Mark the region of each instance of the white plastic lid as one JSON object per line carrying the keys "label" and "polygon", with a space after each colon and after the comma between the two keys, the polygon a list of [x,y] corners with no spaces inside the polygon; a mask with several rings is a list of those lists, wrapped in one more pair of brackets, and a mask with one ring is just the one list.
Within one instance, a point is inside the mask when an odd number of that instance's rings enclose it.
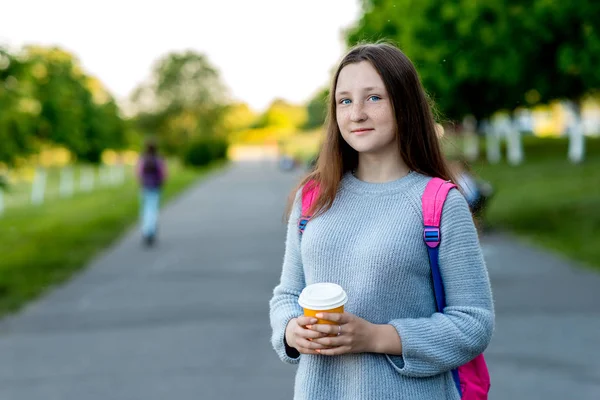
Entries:
{"label": "white plastic lid", "polygon": [[347,295],[341,286],[333,283],[318,283],[307,286],[301,293],[298,302],[301,307],[313,310],[327,310],[339,307],[343,305],[347,302]]}

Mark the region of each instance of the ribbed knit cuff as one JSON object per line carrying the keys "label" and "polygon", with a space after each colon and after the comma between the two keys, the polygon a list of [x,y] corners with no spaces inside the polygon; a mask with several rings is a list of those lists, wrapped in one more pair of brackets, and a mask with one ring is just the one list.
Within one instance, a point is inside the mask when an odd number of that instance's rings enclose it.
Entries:
{"label": "ribbed knit cuff", "polygon": [[280,319],[281,324],[274,333],[273,340],[273,347],[276,352],[281,360],[286,363],[293,364],[298,364],[300,360],[300,353],[295,349],[291,347],[286,343],[285,338],[285,334],[286,328],[290,320],[299,316],[296,312],[287,312],[284,318]]}

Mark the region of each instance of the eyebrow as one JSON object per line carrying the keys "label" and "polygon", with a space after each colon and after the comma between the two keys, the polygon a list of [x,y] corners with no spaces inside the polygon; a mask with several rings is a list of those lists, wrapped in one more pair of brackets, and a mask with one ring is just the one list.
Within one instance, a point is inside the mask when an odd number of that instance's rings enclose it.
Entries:
{"label": "eyebrow", "polygon": [[[383,91],[383,88],[379,87],[368,87],[361,89],[365,92],[378,91]],[[351,94],[347,91],[341,91],[334,94],[337,96],[346,95]]]}

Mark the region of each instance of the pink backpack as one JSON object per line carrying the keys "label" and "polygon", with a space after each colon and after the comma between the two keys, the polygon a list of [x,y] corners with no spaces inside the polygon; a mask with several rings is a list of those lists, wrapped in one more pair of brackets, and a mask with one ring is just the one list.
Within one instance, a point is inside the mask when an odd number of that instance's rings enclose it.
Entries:
{"label": "pink backpack", "polygon": [[[440,227],[443,206],[450,190],[457,185],[439,178],[432,178],[428,184],[422,197],[422,206],[424,221],[424,240],[427,247],[433,279],[434,293],[438,312],[443,312],[446,305],[443,283],[439,267],[439,246],[441,242]],[[469,362],[452,371],[453,378],[462,400],[487,400],[490,387],[490,379],[486,363],[482,353]],[[315,182],[311,181],[304,188],[302,194],[302,215],[298,221],[299,232],[301,236],[311,216],[306,214],[318,196],[319,188]]]}

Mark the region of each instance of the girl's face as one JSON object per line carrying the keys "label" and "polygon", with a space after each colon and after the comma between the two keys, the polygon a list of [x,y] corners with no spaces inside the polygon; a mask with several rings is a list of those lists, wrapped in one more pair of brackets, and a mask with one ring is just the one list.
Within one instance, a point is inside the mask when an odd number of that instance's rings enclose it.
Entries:
{"label": "girl's face", "polygon": [[380,76],[373,66],[367,61],[346,65],[340,72],[335,93],[337,123],[343,139],[355,150],[360,153],[373,154],[381,154],[397,150],[396,122],[390,99]]}

